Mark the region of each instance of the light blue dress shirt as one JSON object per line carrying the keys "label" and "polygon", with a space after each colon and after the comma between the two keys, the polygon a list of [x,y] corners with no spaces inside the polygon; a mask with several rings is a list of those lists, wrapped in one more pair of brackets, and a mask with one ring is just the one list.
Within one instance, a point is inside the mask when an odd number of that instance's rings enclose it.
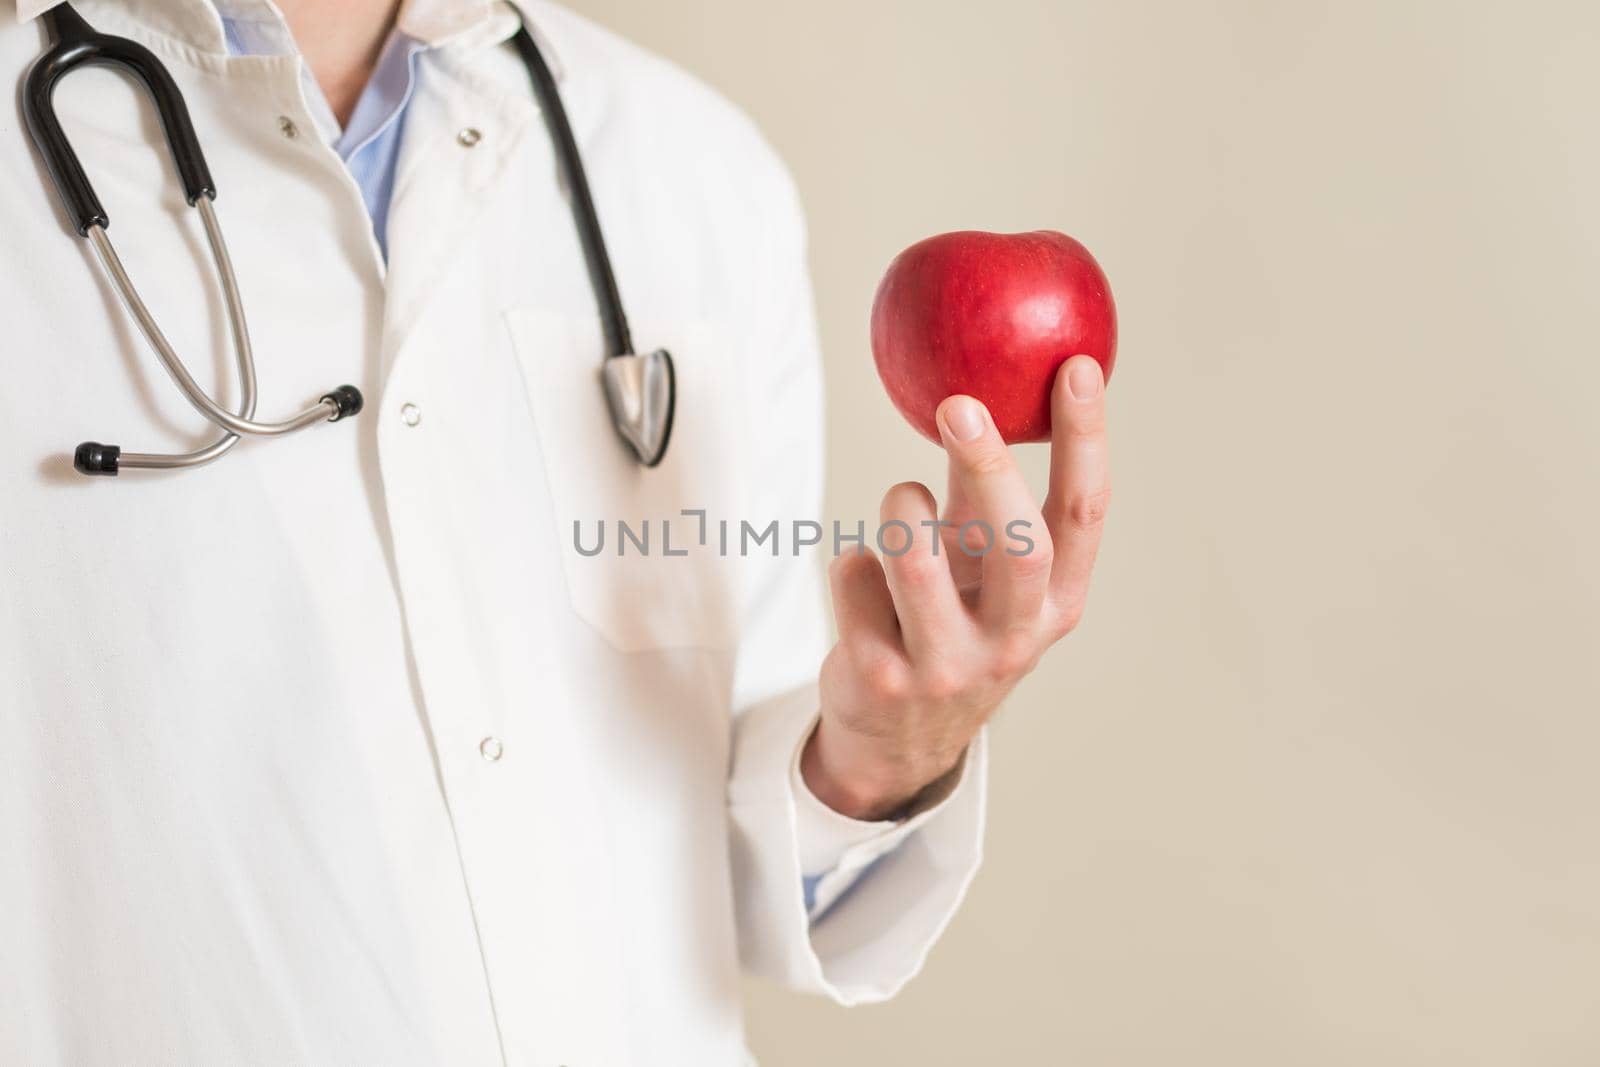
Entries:
{"label": "light blue dress shirt", "polygon": [[[345,163],[363,196],[380,250],[387,256],[387,222],[404,130],[406,113],[417,83],[417,57],[427,47],[396,28],[387,40],[373,73],[359,99],[348,123],[341,128],[314,81],[307,77],[304,91],[319,123],[339,132],[330,145]],[[230,52],[239,56],[293,53],[293,43],[284,38],[282,27],[223,15],[223,25]]]}

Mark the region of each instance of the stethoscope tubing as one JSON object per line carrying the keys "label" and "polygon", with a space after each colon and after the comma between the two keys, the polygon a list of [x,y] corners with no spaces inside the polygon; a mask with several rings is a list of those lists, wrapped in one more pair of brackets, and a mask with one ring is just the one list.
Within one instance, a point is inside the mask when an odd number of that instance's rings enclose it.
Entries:
{"label": "stethoscope tubing", "polygon": [[513,36],[512,43],[527,71],[554,147],[570,199],[571,208],[602,322],[608,357],[626,356],[634,353],[631,334],[587,177],[566,110],[562,104],[553,73],[528,28],[523,23]]}
{"label": "stethoscope tubing", "polygon": [[[250,339],[245,324],[242,300],[237,285],[225,280],[222,286],[227,307],[240,385],[239,417],[249,419],[254,415],[257,397],[257,383]],[[212,444],[191,452],[174,454],[118,452],[117,466],[126,469],[174,470],[201,466],[212,462],[226,454],[241,438],[237,433],[225,431]],[[107,273],[112,278],[127,277],[103,229],[95,227],[97,237],[90,237]],[[214,231],[216,239],[212,246],[213,262],[231,264],[208,201],[202,215],[211,222],[206,227],[209,240]],[[130,281],[127,294],[117,287],[125,305],[132,303],[144,307]],[[146,308],[142,315],[134,314],[143,332],[146,322],[155,327]]]}
{"label": "stethoscope tubing", "polygon": [[[253,351],[235,273],[214,207],[216,190],[182,95],[163,64],[147,48],[129,39],[97,33],[68,3],[60,3],[43,15],[53,45],[31,66],[24,83],[23,106],[29,131],[38,148],[76,231],[90,243],[100,266],[143,336],[192,407],[223,432],[206,447],[183,453],[125,453],[117,447],[86,441],[76,450],[75,465],[84,474],[112,475],[129,468],[174,470],[209,464],[228,452],[241,436],[279,436],[356,414],[363,404],[359,390],[347,384],[325,394],[314,404],[282,420],[264,421],[254,418],[258,395]],[[144,87],[156,107],[174,161],[184,185],[187,202],[199,211],[228,311],[240,386],[238,413],[225,409],[199,386],[145,304],[108,235],[109,219],[54,111],[54,92],[61,79],[80,67],[95,64],[116,66],[132,74]]]}
{"label": "stethoscope tubing", "polygon": [[[360,391],[350,384],[338,387],[295,414],[277,421],[256,420],[257,387],[254,356],[237,281],[215,209],[216,190],[181,92],[158,57],[134,40],[98,33],[64,1],[43,15],[52,43],[27,72],[22,104],[28,128],[78,234],[90,242],[100,267],[142,335],[191,406],[222,431],[220,437],[203,448],[183,453],[123,453],[118,447],[86,441],[78,447],[74,465],[84,474],[115,475],[122,468],[179,469],[210,463],[230,450],[241,436],[277,437],[358,414],[364,404]],[[198,384],[144,302],[107,233],[109,219],[54,111],[54,90],[64,75],[91,63],[121,67],[141,82],[155,105],[189,203],[200,214],[228,312],[241,390],[237,413],[226,409]],[[619,434],[647,468],[659,464],[671,435],[676,393],[672,356],[663,349],[637,356],[577,144],[551,71],[531,33],[522,24],[512,41],[525,65],[556,150],[601,319],[606,349],[603,379],[607,402]]]}
{"label": "stethoscope tubing", "polygon": [[[262,422],[232,413],[221,407],[198,385],[140,297],[103,227],[91,226],[88,235],[104,269],[139,329],[191,405],[209,420],[233,435],[280,436],[338,417],[338,403],[326,398],[286,419],[274,422]],[[241,385],[254,398],[256,383],[253,353],[235,275],[210,197],[203,197],[194,204],[203,221],[219,281],[225,295],[237,356]]]}
{"label": "stethoscope tubing", "polygon": [[671,355],[663,348],[644,355],[635,353],[631,333],[580,152],[551,68],[524,21],[511,40],[527,71],[555,150],[602,324],[606,351],[601,375],[614,427],[645,468],[659,466],[670,442],[676,408],[676,373]]}

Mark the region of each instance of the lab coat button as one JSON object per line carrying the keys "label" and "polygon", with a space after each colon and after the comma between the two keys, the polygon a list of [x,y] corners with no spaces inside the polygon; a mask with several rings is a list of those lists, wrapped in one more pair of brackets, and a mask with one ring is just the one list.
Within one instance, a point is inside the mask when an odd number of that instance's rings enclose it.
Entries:
{"label": "lab coat button", "polygon": [[478,144],[482,140],[482,135],[481,131],[475,128],[469,127],[461,130],[457,136],[458,143],[464,147],[471,148]]}
{"label": "lab coat button", "polygon": [[287,138],[292,140],[298,137],[298,128],[292,119],[286,116],[279,116],[278,121],[280,132]]}
{"label": "lab coat button", "polygon": [[504,751],[504,744],[498,737],[490,736],[482,740],[479,747],[481,756],[488,762],[497,762],[502,758]]}
{"label": "lab coat button", "polygon": [[403,421],[407,426],[414,427],[420,423],[421,419],[421,412],[419,407],[411,403],[405,403],[400,410],[400,414]]}

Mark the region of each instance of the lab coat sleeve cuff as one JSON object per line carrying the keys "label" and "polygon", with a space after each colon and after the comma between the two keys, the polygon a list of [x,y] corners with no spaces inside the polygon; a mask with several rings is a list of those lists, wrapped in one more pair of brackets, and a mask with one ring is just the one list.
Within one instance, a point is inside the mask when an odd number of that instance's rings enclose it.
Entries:
{"label": "lab coat sleeve cuff", "polygon": [[965,751],[953,774],[941,786],[939,796],[925,802],[899,820],[871,821],[856,820],[832,809],[811,791],[800,768],[804,742],[795,751],[790,774],[790,788],[796,803],[801,869],[808,881],[815,880],[814,898],[808,910],[813,922],[828,911],[880,858],[897,849],[901,843],[944,810],[959,790],[959,783],[965,779],[967,759]]}
{"label": "lab coat sleeve cuff", "polygon": [[[863,823],[840,816],[810,795],[798,773],[798,755],[817,720],[818,694],[813,685],[755,705],[736,719],[729,793],[734,873],[742,959],[747,970],[799,990],[824,994],[845,1005],[890,999],[917,972],[961,902],[981,860],[987,777],[986,735],[981,733],[969,747],[959,781],[942,802],[900,823]],[[806,914],[802,875],[824,873],[803,868],[821,863],[826,873],[817,888],[816,920]]]}

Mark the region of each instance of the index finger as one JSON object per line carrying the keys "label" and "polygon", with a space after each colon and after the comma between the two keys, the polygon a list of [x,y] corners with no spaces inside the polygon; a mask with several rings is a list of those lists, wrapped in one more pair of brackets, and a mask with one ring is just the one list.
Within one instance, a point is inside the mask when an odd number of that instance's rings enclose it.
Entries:
{"label": "index finger", "polygon": [[[1025,552],[1014,551],[1001,544],[1019,521],[1031,525],[1042,518],[1035,497],[984,406],[971,396],[958,395],[947,398],[938,408],[937,420],[963,502],[970,507],[983,539],[979,612],[990,628],[1003,629],[1033,625],[1045,600],[1050,564],[1049,545],[1036,542]],[[969,553],[966,523],[954,533],[957,551]]]}

